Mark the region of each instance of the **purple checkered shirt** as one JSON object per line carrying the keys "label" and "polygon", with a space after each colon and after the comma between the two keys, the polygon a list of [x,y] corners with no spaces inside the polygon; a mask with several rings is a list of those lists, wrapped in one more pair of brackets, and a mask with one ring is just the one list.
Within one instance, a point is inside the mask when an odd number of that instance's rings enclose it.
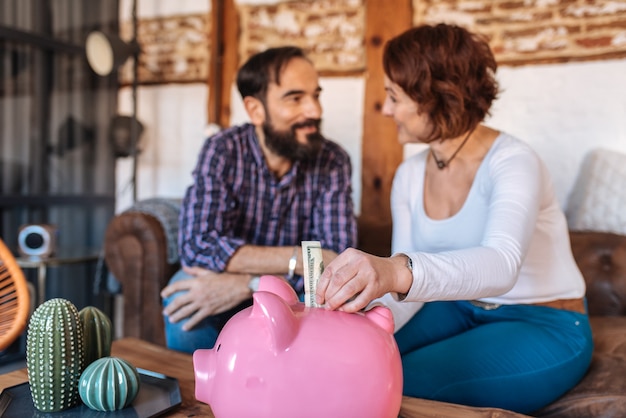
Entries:
{"label": "purple checkered shirt", "polygon": [[[181,210],[179,237],[179,249],[182,265],[198,266],[215,271],[224,271],[230,257],[244,244],[264,246],[283,246],[300,245],[302,240],[316,240],[321,242],[322,247],[339,252],[356,245],[356,226],[351,197],[351,164],[348,154],[336,143],[326,140],[317,158],[312,161],[294,163],[291,169],[279,180],[271,174],[260,149],[253,124],[245,124],[223,130],[206,141],[201,151],[197,165],[193,173],[194,183],[188,188]],[[296,291],[302,293],[302,278],[296,283],[292,283]]]}

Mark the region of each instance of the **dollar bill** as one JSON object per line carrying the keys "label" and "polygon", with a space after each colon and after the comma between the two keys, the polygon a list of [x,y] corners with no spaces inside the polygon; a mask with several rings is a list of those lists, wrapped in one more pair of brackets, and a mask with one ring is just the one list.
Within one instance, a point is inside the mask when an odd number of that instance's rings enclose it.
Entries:
{"label": "dollar bill", "polygon": [[304,274],[303,274],[305,293],[305,306],[310,307],[320,307],[315,301],[316,290],[318,282],[321,275],[324,270],[324,265],[321,244],[319,241],[302,241],[302,247],[304,267]]}

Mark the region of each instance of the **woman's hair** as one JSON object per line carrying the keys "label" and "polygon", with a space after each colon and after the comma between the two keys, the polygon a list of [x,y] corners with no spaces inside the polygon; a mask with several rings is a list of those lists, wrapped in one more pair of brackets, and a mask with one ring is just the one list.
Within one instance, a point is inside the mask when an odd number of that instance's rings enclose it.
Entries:
{"label": "woman's hair", "polygon": [[385,46],[383,58],[384,71],[389,79],[401,87],[407,95],[417,102],[420,114],[425,112],[430,118],[434,127],[430,139],[445,139],[457,137],[474,128],[488,115],[492,103],[498,94],[498,86],[495,76],[497,64],[488,44],[485,40],[463,28],[453,25],[439,24],[435,26],[425,25],[410,29],[388,41]]}
{"label": "woman's hair", "polygon": [[302,49],[294,46],[285,46],[283,47],[271,48],[251,56],[238,72],[237,77],[237,86],[242,98],[250,96],[257,98],[265,103],[266,95],[269,83],[273,82],[280,85],[280,75],[285,66],[294,58],[302,58],[307,59]]}

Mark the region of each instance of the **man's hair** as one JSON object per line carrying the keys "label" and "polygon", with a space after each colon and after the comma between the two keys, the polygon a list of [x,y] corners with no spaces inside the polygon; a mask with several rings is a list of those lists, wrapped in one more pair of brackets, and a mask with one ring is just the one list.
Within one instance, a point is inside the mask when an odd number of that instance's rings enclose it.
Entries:
{"label": "man's hair", "polygon": [[387,42],[384,49],[383,64],[385,73],[390,80],[400,86],[408,96],[418,103],[419,113],[426,113],[432,121],[433,129],[430,139],[443,139],[454,138],[476,127],[488,114],[492,103],[498,94],[498,86],[495,76],[497,64],[488,43],[480,37],[459,26],[443,24],[439,24],[435,26],[425,25],[410,29]]}
{"label": "man's hair", "polygon": [[250,96],[257,98],[265,103],[266,96],[269,83],[273,82],[280,85],[280,75],[285,66],[294,58],[302,58],[307,59],[302,49],[295,46],[285,46],[283,47],[271,48],[251,56],[239,70],[237,76],[237,86],[242,98]]}

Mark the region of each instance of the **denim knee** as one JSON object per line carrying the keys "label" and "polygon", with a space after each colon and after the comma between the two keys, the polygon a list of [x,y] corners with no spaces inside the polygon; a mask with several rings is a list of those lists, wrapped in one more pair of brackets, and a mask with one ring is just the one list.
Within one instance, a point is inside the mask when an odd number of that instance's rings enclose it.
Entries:
{"label": "denim knee", "polygon": [[[206,317],[190,330],[186,331],[182,328],[188,319],[184,319],[175,323],[171,323],[167,317],[164,317],[166,343],[167,347],[176,350],[191,353],[197,349],[202,348],[212,348],[221,330],[228,320],[235,314],[251,305],[253,299],[249,299],[244,301],[235,307],[227,311]],[[170,280],[170,284],[177,281],[192,278],[180,269]],[[171,295],[163,300],[163,307],[168,306],[174,299],[182,294],[186,293],[186,291],[180,291]]]}

